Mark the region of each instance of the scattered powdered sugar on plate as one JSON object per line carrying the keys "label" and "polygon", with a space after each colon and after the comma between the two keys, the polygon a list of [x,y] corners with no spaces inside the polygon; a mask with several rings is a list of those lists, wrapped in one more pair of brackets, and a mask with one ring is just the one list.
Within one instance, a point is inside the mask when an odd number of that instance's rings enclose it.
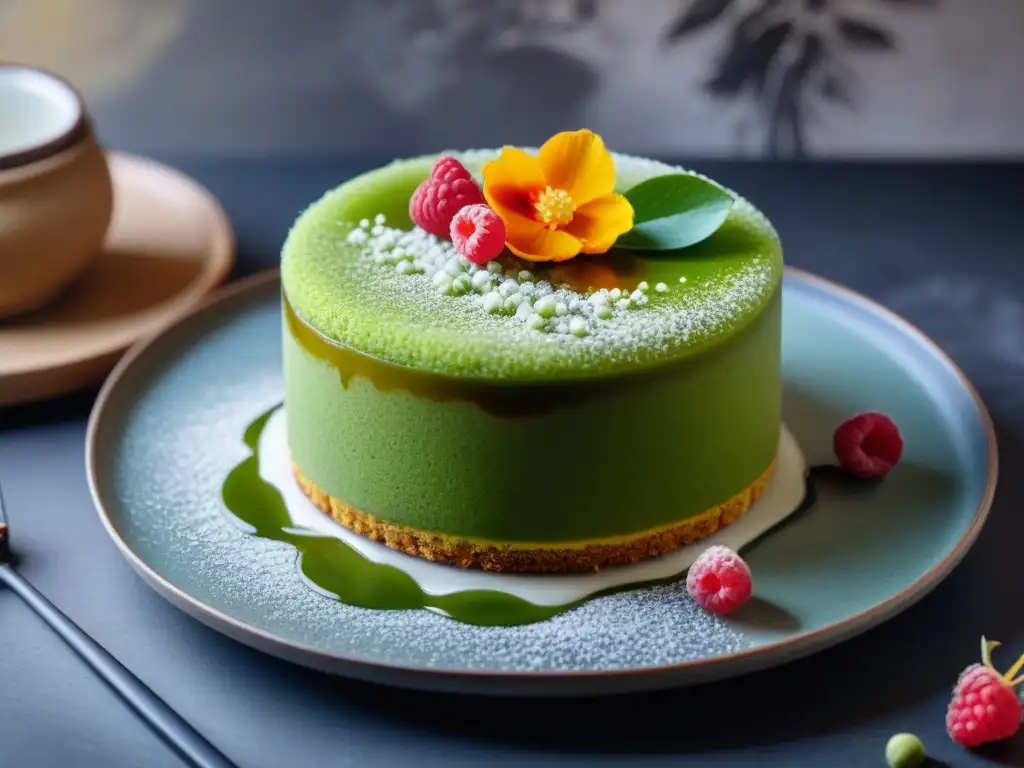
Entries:
{"label": "scattered powdered sugar on plate", "polygon": [[376,611],[345,606],[305,585],[296,567],[296,552],[289,545],[249,536],[224,507],[219,493],[226,474],[249,452],[240,439],[247,424],[259,413],[279,401],[281,389],[279,350],[273,340],[280,332],[280,309],[276,302],[267,302],[257,314],[203,336],[165,365],[119,417],[111,450],[110,515],[123,540],[156,572],[189,595],[253,629],[330,654],[355,655],[383,664],[453,670],[530,671],[568,671],[632,669],[699,660],[744,649],[750,643],[740,632],[695,606],[680,582],[598,598],[546,622],[510,628],[469,626],[428,611]]}
{"label": "scattered powdered sugar on plate", "polygon": [[426,612],[379,612],[360,617],[351,631],[363,636],[362,641],[371,643],[376,635],[387,635],[388,653],[401,653],[401,648],[416,648],[418,659],[426,667],[532,672],[630,669],[675,664],[741,651],[749,645],[740,632],[696,606],[681,583],[664,585],[603,597],[541,623],[516,627],[477,627],[460,624]]}

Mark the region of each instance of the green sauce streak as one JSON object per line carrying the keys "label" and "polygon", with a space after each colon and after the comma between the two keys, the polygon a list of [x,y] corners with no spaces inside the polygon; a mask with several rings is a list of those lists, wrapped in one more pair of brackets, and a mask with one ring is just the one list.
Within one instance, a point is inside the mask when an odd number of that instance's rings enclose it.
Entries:
{"label": "green sauce streak", "polygon": [[282,304],[287,330],[300,347],[312,356],[333,366],[339,374],[341,386],[347,389],[356,377],[368,380],[379,393],[404,392],[418,398],[440,403],[460,402],[473,404],[494,417],[510,419],[535,417],[578,404],[582,401],[614,395],[618,391],[635,387],[637,378],[643,376],[647,381],[678,376],[680,367],[690,364],[688,360],[611,377],[582,381],[510,384],[483,380],[461,379],[389,363],[328,339],[300,316],[282,290]]}
{"label": "green sauce streak", "polygon": [[484,626],[512,626],[543,621],[578,606],[582,601],[556,606],[541,606],[503,592],[488,590],[471,590],[439,596],[426,594],[411,577],[395,567],[372,562],[343,541],[294,527],[279,491],[263,480],[259,473],[259,439],[266,424],[279,405],[261,415],[246,428],[243,440],[252,453],[230,472],[222,486],[222,498],[228,509],[240,520],[253,528],[253,535],[266,539],[285,542],[299,550],[299,569],[310,582],[347,605],[382,610],[437,609],[458,622]]}
{"label": "green sauce streak", "polygon": [[[438,596],[428,594],[406,573],[392,566],[375,563],[341,540],[294,527],[279,491],[259,475],[259,440],[268,420],[281,406],[277,405],[257,417],[246,429],[242,439],[252,453],[229,473],[222,486],[222,500],[235,517],[252,528],[252,535],[289,544],[299,551],[298,567],[307,580],[347,605],[378,610],[403,610],[433,608],[462,623],[483,626],[514,626],[544,621],[603,595],[676,580],[679,576],[610,588],[571,603],[553,606],[541,606],[503,592],[488,590],[471,590]],[[811,471],[808,476],[808,489],[803,502],[795,513],[743,549],[748,550],[780,526],[797,517],[814,503]]]}

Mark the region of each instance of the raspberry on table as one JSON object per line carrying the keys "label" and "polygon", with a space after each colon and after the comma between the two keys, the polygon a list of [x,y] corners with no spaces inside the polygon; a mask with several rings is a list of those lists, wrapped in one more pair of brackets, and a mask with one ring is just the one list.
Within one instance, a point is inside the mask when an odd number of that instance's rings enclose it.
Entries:
{"label": "raspberry on table", "polygon": [[485,204],[474,204],[462,208],[451,221],[450,236],[457,251],[472,262],[478,264],[485,264],[500,255],[505,248],[506,229],[503,221],[495,211]]}
{"label": "raspberry on table", "polygon": [[903,441],[897,426],[887,415],[877,412],[870,412],[857,415],[845,421],[835,430],[833,438],[833,449],[840,466],[849,473],[862,478],[873,478],[885,476],[901,459],[903,448]]}
{"label": "raspberry on table", "polygon": [[689,569],[686,582],[688,592],[701,607],[710,612],[723,615],[735,611],[748,601],[752,593],[752,577],[748,565],[736,552],[724,546],[716,545],[710,547],[701,554]]}
{"label": "raspberry on table", "polygon": [[435,161],[430,176],[418,186],[410,199],[409,216],[415,224],[431,234],[441,237],[448,237],[452,219],[464,206],[484,203],[484,197],[479,187],[466,168],[455,158],[444,156]]}
{"label": "raspberry on table", "polygon": [[1002,740],[1013,736],[1020,727],[1022,719],[1022,705],[1015,688],[1024,680],[1024,676],[1015,677],[1024,667],[1023,655],[1006,674],[1000,675],[991,663],[991,651],[1000,644],[982,639],[982,663],[969,666],[961,674],[954,689],[953,695],[946,714],[947,733],[956,744],[970,748],[989,742]]}

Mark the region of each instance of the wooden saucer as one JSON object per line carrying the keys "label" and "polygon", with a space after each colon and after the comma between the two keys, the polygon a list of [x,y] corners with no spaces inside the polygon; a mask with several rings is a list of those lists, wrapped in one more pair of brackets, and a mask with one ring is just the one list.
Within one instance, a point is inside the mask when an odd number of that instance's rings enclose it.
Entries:
{"label": "wooden saucer", "polygon": [[39,310],[0,321],[0,406],[45,399],[101,382],[128,346],[178,319],[225,279],[234,261],[235,238],[227,216],[214,197],[192,179],[160,163],[134,156],[112,153],[108,156],[114,184],[114,213],[101,256],[87,272],[51,304]]}

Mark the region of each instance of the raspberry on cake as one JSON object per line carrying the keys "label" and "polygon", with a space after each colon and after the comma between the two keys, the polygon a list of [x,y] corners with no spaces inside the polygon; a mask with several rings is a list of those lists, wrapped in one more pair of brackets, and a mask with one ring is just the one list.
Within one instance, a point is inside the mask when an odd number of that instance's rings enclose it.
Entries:
{"label": "raspberry on cake", "polygon": [[498,257],[503,252],[506,233],[505,224],[494,211],[485,205],[477,204],[463,207],[451,221],[450,236],[457,251],[474,264],[484,264]]}
{"label": "raspberry on cake", "polygon": [[456,158],[445,156],[435,161],[428,178],[423,181],[412,195],[409,202],[409,215],[416,225],[431,234],[443,237],[448,235],[451,221],[464,206],[483,203],[483,196],[480,189],[467,170]]}
{"label": "raspberry on cake", "polygon": [[[546,572],[591,570],[663,554],[707,536],[738,518],[758,499],[774,472],[781,428],[781,246],[773,227],[753,205],[689,171],[654,161],[610,153],[593,133],[578,131],[556,136],[540,150],[476,150],[395,161],[332,189],[299,217],[282,253],[285,401],[289,446],[295,474],[306,495],[343,525],[390,547],[428,560],[499,571]],[[630,190],[651,178],[669,176],[669,183],[702,184],[725,201],[719,226],[701,233],[682,233],[695,243],[683,249],[637,250],[617,246],[632,226],[651,221],[638,196],[631,205]],[[488,208],[445,208],[446,231],[428,210],[429,230],[415,224],[417,190],[430,189],[438,169],[484,191]],[[466,216],[497,214],[506,231],[504,247],[487,264],[460,252],[450,230],[463,209]],[[658,227],[650,227],[649,244],[657,245]]]}

